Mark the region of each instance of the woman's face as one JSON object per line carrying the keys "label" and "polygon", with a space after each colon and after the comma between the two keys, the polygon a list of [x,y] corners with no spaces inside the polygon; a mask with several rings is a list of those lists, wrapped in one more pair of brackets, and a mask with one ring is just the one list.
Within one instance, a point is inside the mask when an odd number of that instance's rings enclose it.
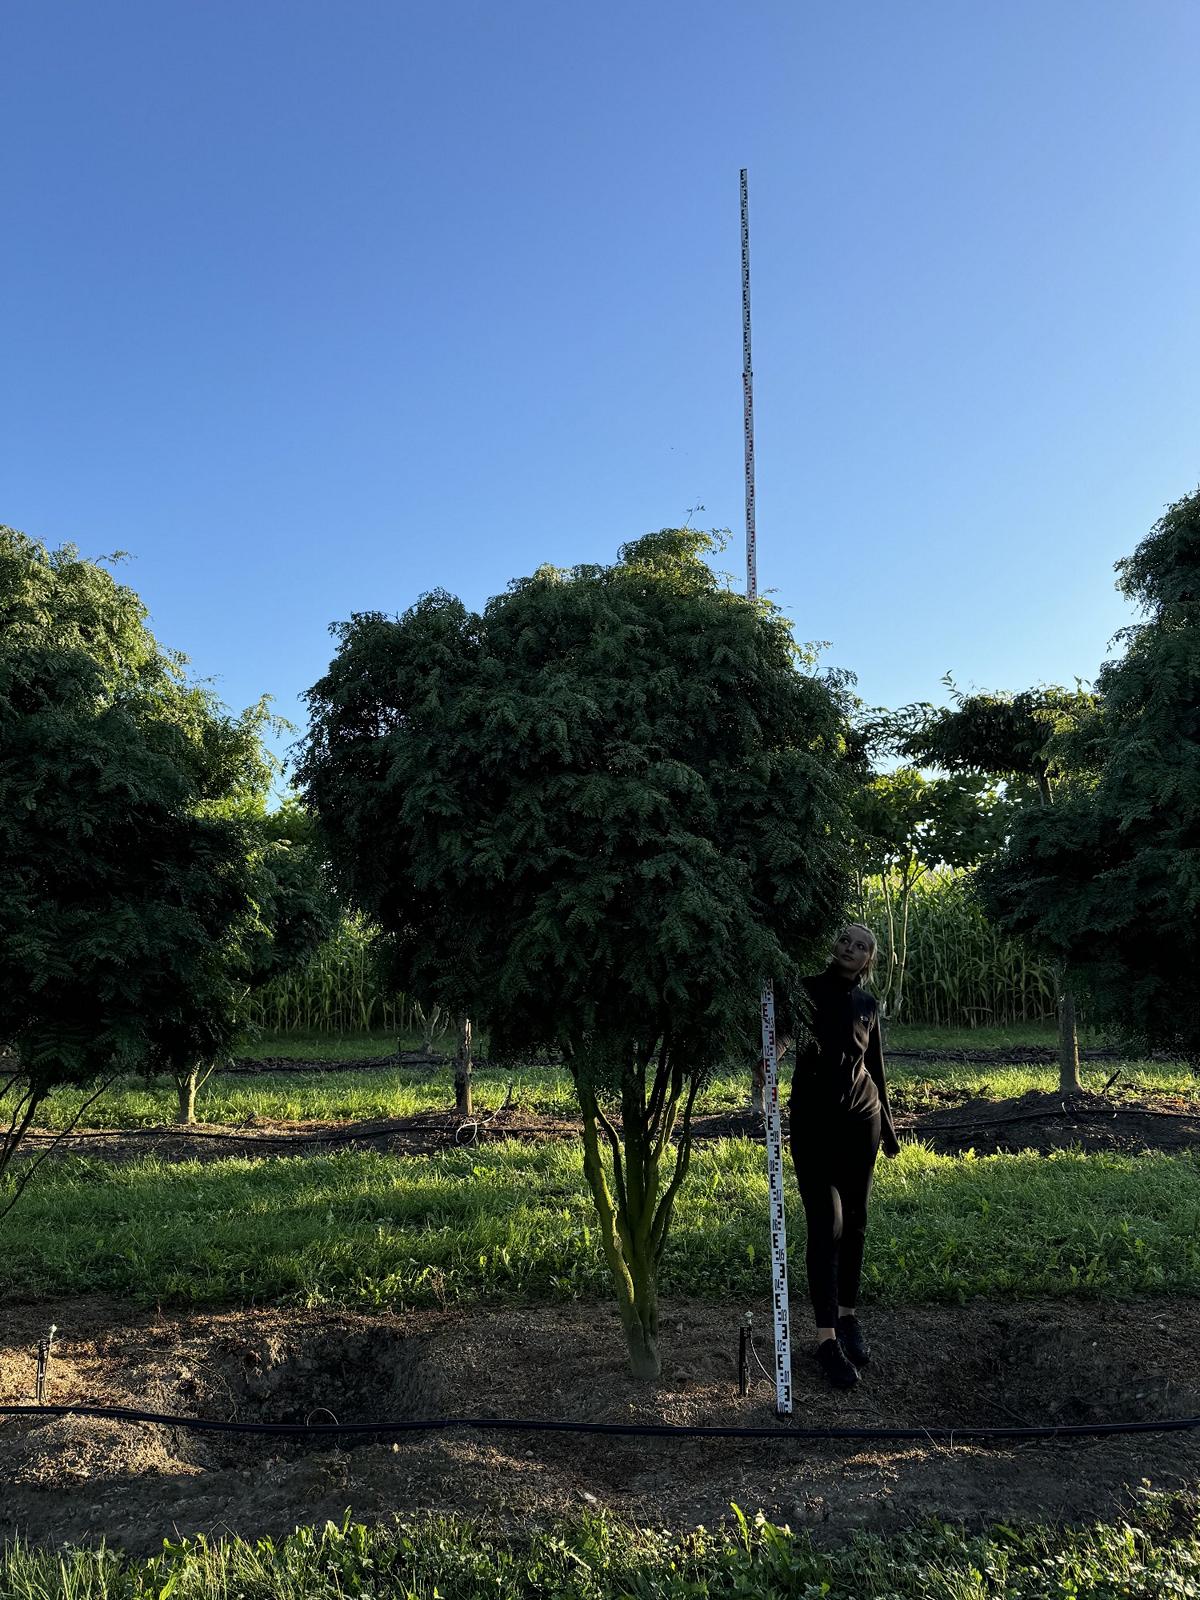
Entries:
{"label": "woman's face", "polygon": [[852,926],[844,929],[835,942],[833,950],[833,963],[845,977],[857,976],[869,961],[873,946],[871,938],[865,929]]}

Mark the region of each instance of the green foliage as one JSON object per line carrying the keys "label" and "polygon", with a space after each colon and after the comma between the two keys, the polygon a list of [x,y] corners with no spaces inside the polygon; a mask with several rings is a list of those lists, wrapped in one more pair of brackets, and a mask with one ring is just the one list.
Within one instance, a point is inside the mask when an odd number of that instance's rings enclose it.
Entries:
{"label": "green foliage", "polygon": [[865,866],[879,892],[875,899],[879,915],[872,920],[866,914],[867,885],[860,880],[861,913],[875,932],[880,945],[872,979],[884,1016],[894,1022],[907,1015],[910,918],[914,893],[930,871],[939,867],[970,867],[997,847],[1004,834],[1009,806],[987,777],[958,775],[930,780],[914,768],[902,767],[876,776],[856,797],[855,816]]}
{"label": "green foliage", "polygon": [[51,1087],[150,1064],[177,1028],[195,1026],[223,982],[213,949],[251,910],[243,833],[235,821],[202,815],[184,763],[176,759],[179,734],[156,718],[133,690],[108,694],[96,669],[83,653],[2,641],[0,650],[0,1033],[13,1063],[0,1088],[13,1094],[12,1127],[16,1133]]}
{"label": "green foliage", "polygon": [[1172,505],[1132,556],[1118,565],[1122,589],[1141,604],[1146,620],[1125,631],[1125,656],[1106,664],[1097,679],[1104,710],[1089,744],[1100,773],[1065,788],[1052,809],[1018,819],[1009,850],[981,879],[992,913],[1007,929],[1064,957],[1089,997],[1093,1016],[1140,1047],[1200,1058],[1200,761],[1200,495],[1199,491]]}
{"label": "green foliage", "polygon": [[272,769],[259,740],[266,704],[231,719],[206,689],[185,682],[182,658],[160,650],[136,595],[70,549],[52,553],[23,535],[0,529],[0,1109],[0,1176],[45,1097],[55,1087],[135,1070],[173,1069],[228,1048],[240,1024],[239,1007],[247,985],[326,923],[315,880],[285,837],[287,822],[264,821],[263,792]]}
{"label": "green foliage", "polygon": [[[907,975],[905,981],[904,1022],[929,1027],[980,1028],[1050,1018],[1054,1012],[1054,982],[1051,964],[1002,931],[986,917],[970,871],[940,869],[924,872],[913,887],[909,902]],[[389,985],[387,973],[376,964],[373,932],[361,918],[347,917],[311,957],[249,995],[245,1010],[248,1023],[280,1038],[267,1053],[323,1056],[341,1053],[352,1042],[362,1040],[361,1054],[384,1054],[395,1047],[396,1035],[407,1035],[414,1050],[421,1044],[417,1006]],[[888,969],[890,948],[887,899],[879,877],[863,877],[854,913],[874,929],[881,943],[880,970]],[[900,886],[893,880],[890,892],[895,903]],[[246,1052],[261,1053],[256,1043],[247,1043]],[[324,1035],[318,1042],[304,1036]]]}
{"label": "green foliage", "polygon": [[313,722],[300,775],[323,827],[337,880],[350,901],[393,936],[399,986],[419,999],[470,1012],[499,1046],[560,1048],[649,1052],[667,1029],[689,1072],[702,1069],[752,1039],[755,1009],[747,1004],[764,972],[783,976],[808,960],[840,911],[848,880],[840,828],[848,783],[843,699],[826,680],[799,672],[789,629],[778,615],[722,590],[700,557],[709,537],[678,529],[637,541],[613,567],[543,568],[474,615],[445,593],[430,594],[398,621],[371,612],[338,626],[339,656],[309,696]]}
{"label": "green foliage", "polygon": [[419,1525],[368,1526],[351,1520],[298,1529],[283,1538],[167,1539],[160,1554],[139,1560],[108,1548],[44,1550],[9,1543],[0,1554],[0,1594],[7,1600],[259,1600],[327,1600],[385,1595],[400,1600],[522,1600],[782,1600],[1155,1600],[1185,1600],[1200,1591],[1200,1540],[1194,1496],[1143,1497],[1135,1521],[1080,1528],[1026,1524],[973,1532],[932,1521],[890,1538],[860,1533],[838,1549],[814,1548],[808,1536],[733,1509],[727,1526],[684,1533],[638,1528],[592,1516],[567,1524],[506,1537],[463,1520],[424,1519]]}
{"label": "green foliage", "polygon": [[894,873],[914,879],[939,866],[971,867],[996,848],[1006,831],[1009,811],[1000,793],[987,777],[957,775],[946,778],[928,778],[915,768],[902,767],[874,776],[855,799],[855,821],[862,840],[866,873],[877,877]]}
{"label": "green foliage", "polygon": [[887,720],[890,739],[905,758],[950,772],[980,773],[1018,785],[1022,779],[1034,784],[1043,799],[1049,799],[1053,778],[1060,772],[1069,738],[1098,715],[1098,697],[1079,688],[1070,691],[1058,686],[1042,686],[1021,692],[962,694],[947,674],[946,683],[954,702],[954,708],[917,704],[903,708]]}

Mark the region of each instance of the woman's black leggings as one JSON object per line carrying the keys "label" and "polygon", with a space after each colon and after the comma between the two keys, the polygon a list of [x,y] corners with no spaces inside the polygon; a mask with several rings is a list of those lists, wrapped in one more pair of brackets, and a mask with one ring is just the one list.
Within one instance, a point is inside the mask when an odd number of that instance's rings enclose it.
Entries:
{"label": "woman's black leggings", "polygon": [[856,1307],[864,1252],[868,1199],[881,1136],[879,1109],[867,1114],[834,1108],[819,1113],[795,1104],[792,1109],[790,1143],[807,1224],[806,1265],[816,1327],[836,1327],[838,1305]]}

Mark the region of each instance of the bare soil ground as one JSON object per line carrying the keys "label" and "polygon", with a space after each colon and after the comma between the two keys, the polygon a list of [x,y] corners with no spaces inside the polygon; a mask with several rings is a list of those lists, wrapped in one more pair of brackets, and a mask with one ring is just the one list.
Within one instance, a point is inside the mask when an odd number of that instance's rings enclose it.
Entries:
{"label": "bare soil ground", "polygon": [[[1200,1476],[1200,1433],[1151,1434],[1013,1445],[649,1439],[461,1431],[350,1443],[191,1433],[106,1419],[0,1419],[0,1531],[45,1543],[99,1540],[148,1553],[167,1535],[235,1530],[251,1537],[352,1512],[367,1521],[455,1512],[513,1529],[591,1508],[656,1526],[714,1525],[737,1503],[834,1541],[860,1526],[890,1532],[933,1514],[974,1524],[1019,1518],[1080,1521],[1116,1515],[1146,1489],[1193,1487]],[[50,1376],[52,1401],[125,1405],[206,1417],[327,1422],[464,1414],[725,1425],[774,1423],[773,1386],[761,1379],[745,1398],[735,1384],[740,1307],[678,1302],[663,1307],[664,1374],[660,1382],[640,1385],[628,1376],[616,1317],[608,1306],[581,1305],[373,1316],[277,1309],[198,1314],[141,1312],[95,1297],[12,1307],[0,1316],[0,1403],[22,1403],[34,1388],[36,1343],[52,1320],[60,1329]],[[1200,1301],[1162,1301],[1139,1305],[1071,1303],[881,1310],[869,1319],[875,1357],[857,1390],[841,1396],[825,1386],[809,1353],[807,1326],[796,1317],[795,1422],[810,1425],[948,1425],[1120,1420],[1200,1413]],[[769,1359],[770,1321],[767,1306],[754,1307],[764,1359]]]}
{"label": "bare soil ground", "polygon": [[901,1131],[930,1143],[935,1150],[957,1154],[971,1147],[980,1154],[1032,1149],[1044,1153],[1072,1146],[1091,1152],[1143,1153],[1149,1151],[1179,1152],[1200,1149],[1200,1108],[1196,1102],[1165,1094],[1124,1096],[1118,1101],[1094,1092],[1069,1096],[1033,1091],[1010,1100],[970,1099],[948,1107],[897,1118]]}
{"label": "bare soil ground", "polygon": [[[429,1111],[386,1122],[289,1121],[255,1118],[236,1128],[212,1124],[125,1129],[86,1128],[53,1145],[53,1134],[38,1130],[26,1146],[31,1155],[46,1150],[116,1160],[134,1160],[150,1154],[169,1161],[311,1153],[326,1148],[362,1147],[415,1156],[507,1138],[532,1141],[579,1139],[581,1127],[573,1118],[525,1111],[517,1105],[492,1116],[465,1120],[451,1111]],[[981,1154],[1032,1149],[1043,1153],[1072,1146],[1091,1152],[1135,1153],[1200,1149],[1200,1104],[1167,1094],[1123,1096],[1119,1101],[1104,1094],[1084,1093],[1069,1097],[1034,1091],[1014,1100],[972,1099],[949,1090],[935,1109],[907,1110],[901,1090],[897,1094],[896,1123],[901,1136],[925,1141],[944,1154],[973,1149]],[[699,1141],[738,1136],[759,1138],[762,1122],[748,1111],[705,1114],[694,1119],[694,1135]]]}

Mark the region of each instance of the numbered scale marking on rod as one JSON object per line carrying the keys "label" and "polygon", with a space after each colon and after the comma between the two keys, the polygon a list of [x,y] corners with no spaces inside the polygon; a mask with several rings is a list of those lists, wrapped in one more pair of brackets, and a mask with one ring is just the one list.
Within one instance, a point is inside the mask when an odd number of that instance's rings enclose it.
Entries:
{"label": "numbered scale marking on rod", "polygon": [[[792,1414],[792,1389],[786,1235],[773,983],[765,981],[760,1000],[767,1162],[768,1166],[775,1353],[776,1407],[779,1416]],[[747,595],[752,600],[757,598],[757,557],[755,509],[748,202],[747,168],[740,171],[742,296]]]}
{"label": "numbered scale marking on rod", "polygon": [[792,1388],[788,1278],[778,1075],[776,1060],[776,1032],[773,987],[769,980],[763,990],[761,1000],[762,1045],[765,1074],[764,1098],[766,1118],[766,1140],[769,1187],[770,1229],[775,1345],[776,1409],[779,1415],[790,1415],[792,1410]]}

